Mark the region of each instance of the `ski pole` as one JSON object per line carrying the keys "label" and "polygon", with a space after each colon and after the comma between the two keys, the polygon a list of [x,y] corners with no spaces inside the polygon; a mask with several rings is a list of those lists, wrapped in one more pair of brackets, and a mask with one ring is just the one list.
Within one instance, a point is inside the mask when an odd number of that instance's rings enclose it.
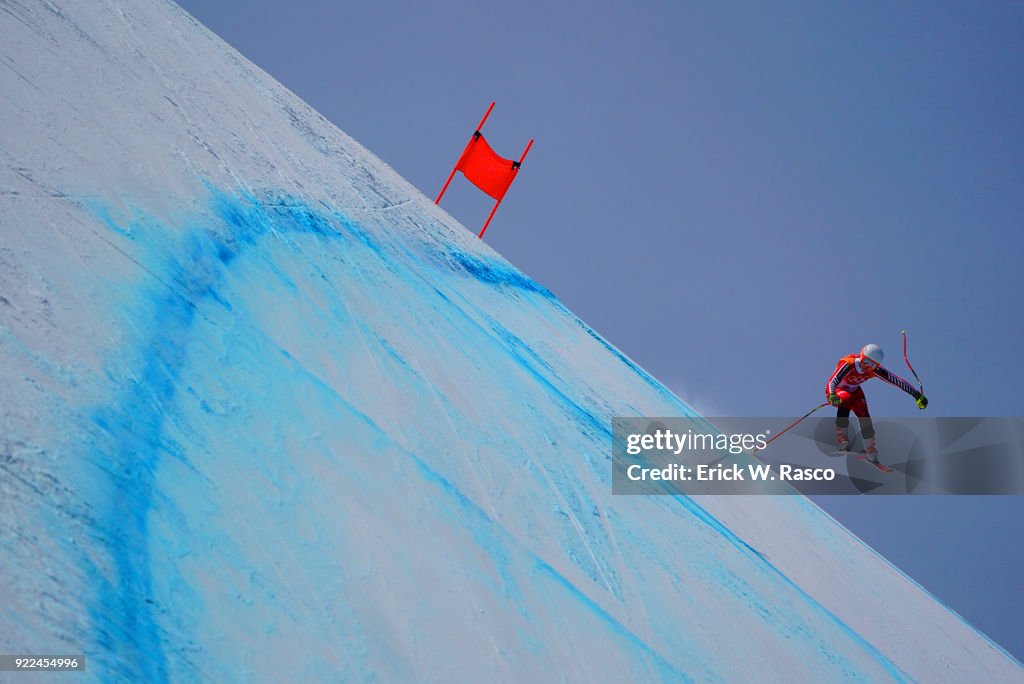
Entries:
{"label": "ski pole", "polygon": [[907,353],[907,339],[906,330],[902,330],[901,333],[903,337],[903,356],[908,367],[916,379],[922,393],[923,395],[923,384],[915,370],[913,368],[909,361]]}
{"label": "ski pole", "polygon": [[[813,408],[794,422],[765,442],[765,446],[759,449],[762,450],[773,441],[778,438],[814,413],[825,406],[829,406],[830,402],[825,402]],[[751,453],[752,455],[756,453],[758,449],[755,448]]]}

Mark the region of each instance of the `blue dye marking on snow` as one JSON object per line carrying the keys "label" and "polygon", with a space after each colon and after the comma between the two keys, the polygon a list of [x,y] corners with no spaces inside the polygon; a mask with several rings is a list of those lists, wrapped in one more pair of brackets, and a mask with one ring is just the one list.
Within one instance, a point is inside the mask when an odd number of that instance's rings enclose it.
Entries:
{"label": "blue dye marking on snow", "polygon": [[610,353],[624,364],[635,374],[662,396],[678,407],[682,416],[693,417],[700,416],[695,410],[680,399],[661,383],[617,349],[559,302],[554,300],[556,305],[590,336],[600,344]]}
{"label": "blue dye marking on snow", "polygon": [[403,450],[406,457],[410,458],[425,482],[434,484],[451,500],[455,502],[461,510],[461,515],[455,520],[472,534],[477,545],[488,553],[497,568],[502,581],[501,591],[504,599],[510,601],[521,615],[529,618],[529,613],[510,567],[509,552],[499,539],[499,534],[504,534],[487,514],[450,480],[432,468],[424,461],[413,453]]}
{"label": "blue dye marking on snow", "polygon": [[[682,506],[688,513],[711,529],[714,533],[723,538],[744,555],[750,558],[769,575],[780,580],[790,589],[807,605],[821,614],[890,673],[895,681],[911,681],[908,676],[893,663],[872,644],[850,627],[837,616],[818,602],[771,563],[766,557],[718,520],[689,496],[676,493],[668,483],[660,482],[651,486],[663,490],[667,496]],[[831,650],[827,656],[834,662],[841,662],[848,673],[857,674],[858,669]],[[751,608],[758,608],[753,603]]]}
{"label": "blue dye marking on snow", "polygon": [[524,344],[508,346],[508,350],[520,367],[524,370],[557,399],[560,406],[567,410],[570,418],[576,422],[586,426],[594,433],[603,437],[611,438],[612,432],[609,420],[602,420],[586,409],[560,389],[549,379],[539,371],[524,357],[519,352],[522,347],[528,348],[532,357],[536,353]]}
{"label": "blue dye marking on snow", "polygon": [[[483,256],[468,253],[451,244],[442,245],[430,244],[423,245],[425,262],[442,269],[447,273],[464,274],[484,284],[537,294],[546,299],[556,301],[555,296],[546,288],[524,274],[509,263],[499,259],[490,259]],[[407,252],[408,256],[415,257],[411,252]]]}
{"label": "blue dye marking on snow", "polygon": [[[483,334],[495,336],[504,342],[505,348],[516,363],[557,399],[557,403],[565,410],[571,420],[588,428],[592,432],[602,438],[610,438],[612,433],[610,419],[603,420],[586,409],[560,389],[542,373],[536,369],[527,356],[533,359],[553,374],[553,369],[529,346],[488,316],[490,329],[484,328],[481,324],[465,313],[460,305],[452,308],[469,327]],[[432,285],[431,289],[442,297],[445,302],[452,301]],[[559,304],[547,293],[559,307],[573,319],[578,320],[574,315]],[[662,385],[656,384],[660,392],[670,394]],[[681,403],[674,395],[670,395],[675,403]],[[602,471],[599,476],[607,478],[608,474]],[[608,349],[615,350],[602,341]],[[601,339],[588,329],[591,335]]]}
{"label": "blue dye marking on snow", "polygon": [[[557,399],[557,403],[565,409],[571,419],[586,426],[597,435],[610,438],[612,433],[610,419],[602,420],[586,409],[560,389],[542,373],[536,369],[529,359],[534,359],[547,370],[553,373],[551,366],[538,355],[536,351],[502,326],[493,319],[488,317],[490,329],[486,329],[462,311],[461,307],[456,306],[455,311],[459,313],[466,324],[485,335],[492,334],[505,343],[505,348],[517,364]],[[445,301],[451,301],[446,296]],[[575,320],[575,315],[569,314]]]}
{"label": "blue dye marking on snow", "polygon": [[[107,374],[121,390],[108,406],[97,410],[92,419],[104,438],[93,448],[91,461],[108,471],[109,493],[98,527],[111,562],[110,567],[89,564],[98,591],[89,614],[95,629],[98,659],[123,678],[158,682],[170,679],[166,650],[169,643],[160,625],[160,615],[167,609],[155,603],[151,564],[149,518],[159,499],[158,473],[162,459],[170,454],[181,458],[181,449],[171,446],[165,424],[180,389],[195,394],[194,389],[178,387],[197,310],[207,302],[215,302],[231,311],[231,305],[218,290],[228,271],[246,251],[268,236],[311,235],[344,243],[352,240],[383,258],[389,271],[395,268],[381,244],[359,225],[336,211],[327,219],[294,199],[278,197],[263,201],[251,196],[235,197],[210,186],[210,208],[217,221],[210,225],[190,224],[182,231],[161,226],[147,216],[120,223],[105,206],[93,207],[97,217],[113,231],[142,245],[139,261],[161,284],[140,289],[138,309],[148,311],[146,318],[132,317],[143,336],[135,353],[134,381],[127,384],[113,372]],[[463,509],[462,522],[473,534],[478,545],[492,557],[501,577],[503,595],[525,616],[527,611],[511,569],[507,551],[494,535],[493,522],[451,482],[410,453],[424,479],[441,487]],[[550,296],[548,292],[511,268],[495,266],[466,255],[458,255],[453,264],[484,283],[514,287]],[[373,427],[386,442],[391,440],[364,414],[349,406],[351,412]],[[544,384],[564,402],[569,398],[545,380]],[[405,360],[389,345],[384,350],[405,366]],[[310,374],[317,385],[334,395],[334,391]],[[200,409],[210,414],[211,408],[203,401]],[[278,271],[285,285],[295,286]],[[280,354],[294,361],[285,349]],[[520,357],[525,367],[533,365]]]}
{"label": "blue dye marking on snow", "polygon": [[[90,611],[103,661],[115,656],[111,668],[137,667],[129,674],[143,681],[160,682],[169,680],[162,634],[156,621],[150,565],[148,517],[154,504],[156,470],[167,447],[164,431],[164,407],[170,407],[177,391],[176,380],[184,362],[188,331],[195,317],[195,300],[215,295],[216,272],[210,268],[210,257],[217,252],[212,242],[195,235],[185,243],[183,259],[167,259],[163,275],[170,287],[146,293],[152,308],[146,343],[139,353],[141,364],[130,380],[118,383],[124,388],[114,403],[95,412],[92,420],[104,436],[104,441],[93,449],[92,462],[99,464],[110,463],[111,491],[98,526],[114,567],[106,577],[91,568],[100,589]],[[142,239],[147,231],[135,230]]]}
{"label": "blue dye marking on snow", "polygon": [[662,677],[666,671],[679,681],[689,682],[694,681],[654,649],[646,642],[626,627],[549,564],[536,557],[535,562],[536,569],[551,578],[577,601],[605,623],[613,632],[623,638],[635,648],[653,659],[662,672]]}
{"label": "blue dye marking on snow", "polygon": [[[309,379],[343,405],[348,412],[357,417],[377,433],[377,447],[381,449],[396,449],[412,462],[425,483],[432,484],[458,507],[459,515],[453,520],[472,534],[477,546],[488,553],[499,573],[502,583],[499,589],[503,598],[512,604],[521,615],[528,618],[529,614],[511,567],[511,555],[510,546],[520,546],[496,522],[453,482],[433,468],[415,453],[405,450],[367,416],[361,412],[313,375],[307,375]],[[523,553],[536,564],[545,565],[533,552],[523,549]],[[662,657],[661,664],[668,663]]]}
{"label": "blue dye marking on snow", "polygon": [[331,210],[331,216],[334,220],[343,235],[356,240],[373,253],[383,258],[385,257],[385,251],[383,245],[376,239],[357,222],[337,210]]}
{"label": "blue dye marking on snow", "polygon": [[[95,213],[113,231],[143,245],[142,264],[164,284],[138,293],[149,318],[132,319],[143,330],[130,383],[112,373],[110,379],[123,389],[107,407],[96,411],[93,422],[106,436],[93,450],[91,462],[108,469],[110,492],[97,527],[111,561],[104,569],[90,567],[100,589],[90,612],[102,661],[137,669],[130,672],[117,671],[124,679],[168,680],[167,640],[159,620],[166,609],[153,603],[149,516],[160,500],[157,474],[161,460],[168,454],[180,456],[165,431],[166,412],[173,407],[198,306],[210,301],[231,309],[219,290],[226,274],[249,247],[270,236],[311,235],[348,246],[360,246],[380,256],[386,268],[395,269],[394,260],[382,244],[354,222],[335,212],[327,218],[294,199],[275,197],[272,205],[250,197],[240,199],[211,188],[211,209],[219,221],[209,226],[190,225],[172,245],[173,230],[157,236],[147,220],[120,225],[105,208]],[[415,455],[406,452],[425,481],[438,487],[462,512],[457,518],[472,534],[476,543],[492,557],[500,574],[504,596],[524,615],[528,612],[511,568],[511,553],[529,554],[452,482]],[[503,340],[514,358],[586,431],[610,436],[609,424],[559,390],[545,372],[552,369],[530,347],[514,336]],[[806,601],[824,612],[900,679],[904,676],[870,645],[781,574],[756,551],[693,502],[681,498],[688,510],[758,563],[776,573]],[[552,296],[549,292],[513,269],[456,253],[446,263],[482,282]],[[554,578],[600,618],[659,664],[672,677],[686,677],[542,560],[536,559],[537,567]],[[591,336],[664,395],[675,397],[581,322]],[[396,446],[370,418],[345,402],[352,414],[373,428],[390,449]],[[572,497],[570,504],[578,511],[593,502]],[[318,385],[335,396],[335,391],[310,374]],[[404,363],[386,343],[384,349]],[[294,361],[284,348],[279,350],[285,358]],[[498,332],[474,326],[488,335]],[[432,291],[449,301],[438,289]]]}
{"label": "blue dye marking on snow", "polygon": [[121,678],[160,683],[169,679],[164,637],[158,615],[166,609],[155,604],[151,568],[149,517],[158,497],[157,471],[164,455],[181,456],[164,431],[172,410],[197,308],[208,300],[232,308],[217,290],[226,272],[243,251],[272,231],[310,234],[325,238],[341,238],[330,221],[301,206],[276,205],[269,211],[250,197],[247,202],[211,188],[211,208],[222,224],[208,227],[189,225],[176,244],[169,244],[177,233],[146,217],[119,223],[105,205],[91,207],[98,219],[111,230],[142,244],[141,264],[161,282],[140,288],[138,309],[149,311],[144,318],[133,317],[132,323],[144,336],[130,356],[137,359],[129,377],[121,377],[108,370],[113,386],[121,388],[108,405],[95,411],[92,420],[102,437],[92,449],[89,461],[107,473],[110,487],[97,522],[98,535],[110,558],[109,566],[84,561],[98,591],[89,608],[100,660]]}
{"label": "blue dye marking on snow", "polygon": [[[673,498],[684,506],[686,510],[708,526],[742,552],[752,557],[770,573],[779,579],[809,605],[825,616],[856,644],[873,657],[876,662],[883,666],[896,681],[911,681],[909,677],[876,648],[837,616],[819,603],[771,563],[760,553],[704,509],[691,498],[683,495],[674,495]],[[843,661],[848,672],[854,673],[858,670],[851,664]],[[832,658],[839,657],[833,653]]]}
{"label": "blue dye marking on snow", "polygon": [[[510,570],[510,552],[505,547],[510,545],[521,546],[516,541],[453,483],[414,454],[404,452],[414,463],[426,482],[432,483],[459,506],[463,513],[457,521],[472,533],[479,546],[487,551],[502,576],[505,599],[513,600],[516,608],[523,616],[529,616],[513,575]],[[660,672],[667,672],[680,681],[691,681],[688,677],[636,635],[624,626],[541,558],[528,549],[520,549],[535,567],[552,577],[576,599],[610,626],[613,632],[626,638],[627,642],[655,660]]]}
{"label": "blue dye marking on snow", "polygon": [[528,355],[533,362],[543,367],[549,372],[554,373],[554,370],[548,362],[544,359],[530,346],[524,342],[517,336],[493,319],[489,319],[489,323],[493,331],[518,358],[523,359],[523,355]]}
{"label": "blue dye marking on snow", "polygon": [[375,340],[387,354],[407,370],[414,373],[415,371],[405,359],[385,338],[368,329],[363,328],[365,333],[373,334]]}
{"label": "blue dye marking on snow", "polygon": [[495,261],[486,261],[478,257],[459,251],[448,252],[449,262],[463,272],[486,284],[509,287],[535,293],[547,298],[554,298],[553,293],[512,267]]}

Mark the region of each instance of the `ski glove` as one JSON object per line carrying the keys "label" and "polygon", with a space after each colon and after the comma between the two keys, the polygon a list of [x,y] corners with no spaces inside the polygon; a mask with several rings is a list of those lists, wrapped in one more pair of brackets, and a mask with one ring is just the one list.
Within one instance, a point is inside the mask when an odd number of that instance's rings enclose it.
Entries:
{"label": "ski glove", "polygon": [[829,394],[827,398],[829,403],[834,406],[839,407],[842,403],[842,399],[836,394]]}
{"label": "ski glove", "polygon": [[919,409],[925,409],[928,405],[928,401],[925,395],[921,394],[916,400],[916,403]]}

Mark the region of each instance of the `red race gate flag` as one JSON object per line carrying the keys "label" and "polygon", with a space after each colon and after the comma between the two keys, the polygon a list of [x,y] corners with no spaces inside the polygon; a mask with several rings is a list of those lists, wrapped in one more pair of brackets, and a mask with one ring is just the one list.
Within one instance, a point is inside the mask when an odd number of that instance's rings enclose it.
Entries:
{"label": "red race gate flag", "polygon": [[478,235],[481,239],[503,198],[519,170],[534,141],[530,140],[518,162],[500,157],[489,145],[480,130],[496,104],[492,102],[449,176],[437,198],[434,203],[438,205],[456,172],[461,170],[466,178],[486,194],[495,199],[496,203]]}

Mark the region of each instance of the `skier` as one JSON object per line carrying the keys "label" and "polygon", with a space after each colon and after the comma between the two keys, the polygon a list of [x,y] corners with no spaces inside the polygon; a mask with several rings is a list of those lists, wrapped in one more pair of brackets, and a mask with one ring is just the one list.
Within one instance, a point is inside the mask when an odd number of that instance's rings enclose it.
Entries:
{"label": "skier", "polygon": [[851,412],[859,418],[866,459],[877,466],[878,462],[875,433],[871,420],[865,395],[860,385],[875,376],[913,396],[919,409],[925,409],[928,404],[927,398],[907,382],[880,365],[884,358],[883,350],[877,344],[866,344],[858,354],[850,354],[840,359],[826,386],[827,401],[838,408],[835,423],[837,446],[840,451],[850,451],[850,441],[846,434]]}

